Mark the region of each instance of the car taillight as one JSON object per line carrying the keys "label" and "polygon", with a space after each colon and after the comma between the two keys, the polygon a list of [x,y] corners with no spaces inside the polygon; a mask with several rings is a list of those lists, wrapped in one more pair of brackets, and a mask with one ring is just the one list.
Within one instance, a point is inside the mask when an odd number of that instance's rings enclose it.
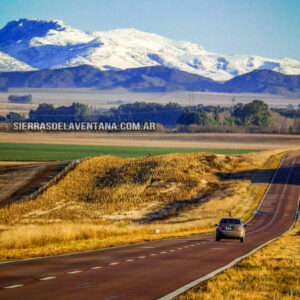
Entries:
{"label": "car taillight", "polygon": [[218,229],[221,230],[222,230],[222,226],[219,226]]}
{"label": "car taillight", "polygon": [[242,227],[240,226],[239,225],[237,229],[240,231],[242,230]]}

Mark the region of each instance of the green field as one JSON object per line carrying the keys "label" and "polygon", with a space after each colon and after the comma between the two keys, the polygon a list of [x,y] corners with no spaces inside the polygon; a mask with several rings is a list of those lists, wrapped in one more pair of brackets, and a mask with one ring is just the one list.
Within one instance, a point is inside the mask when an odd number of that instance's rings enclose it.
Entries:
{"label": "green field", "polygon": [[221,154],[242,154],[256,151],[257,152],[262,150],[240,149],[217,149],[195,148],[173,148],[151,147],[104,146],[67,145],[45,144],[8,143],[0,143],[0,160],[10,160],[15,161],[20,160],[24,161],[47,160],[70,160],[99,155],[114,155],[124,157],[139,157],[151,154],[156,155],[160,154],[177,153],[205,152],[209,152]]}

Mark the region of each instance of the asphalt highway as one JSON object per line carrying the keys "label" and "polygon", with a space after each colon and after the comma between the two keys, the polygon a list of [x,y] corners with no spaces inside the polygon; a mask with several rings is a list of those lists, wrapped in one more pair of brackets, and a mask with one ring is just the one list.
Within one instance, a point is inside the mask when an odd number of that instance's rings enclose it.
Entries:
{"label": "asphalt highway", "polygon": [[0,264],[0,299],[122,299],[158,299],[203,276],[225,265],[268,241],[281,235],[289,229],[294,222],[300,191],[300,153],[287,154],[276,172],[261,205],[258,209],[259,213],[253,216],[247,224],[246,233],[246,243],[241,243],[237,240],[222,240],[216,243],[214,234],[203,235],[157,241],[112,248],[52,257],[40,258],[10,262]]}

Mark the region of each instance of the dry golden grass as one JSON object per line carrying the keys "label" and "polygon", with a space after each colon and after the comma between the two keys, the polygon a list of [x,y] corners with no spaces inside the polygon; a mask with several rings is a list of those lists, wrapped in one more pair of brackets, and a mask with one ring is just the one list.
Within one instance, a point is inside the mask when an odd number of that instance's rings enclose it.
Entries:
{"label": "dry golden grass", "polygon": [[[0,105],[0,115],[5,116],[9,113],[11,112],[15,112],[20,114],[24,114],[26,118],[27,117],[29,116],[29,110],[32,109],[36,109],[37,107],[38,106],[34,104],[30,104],[12,103],[4,103],[1,100]],[[1,95],[0,97],[1,99]]]}
{"label": "dry golden grass", "polygon": [[[300,142],[300,135],[276,134],[258,134],[224,133],[125,133],[121,133],[83,132],[53,132],[49,133],[35,132],[24,132],[20,133],[4,132],[0,132],[0,142],[5,143],[24,143],[51,144],[84,145],[124,146],[139,147],[156,147],[179,148],[199,148],[222,149],[272,149],[288,149],[299,148]],[[0,129],[8,130],[8,125],[1,124]]]}
{"label": "dry golden grass", "polygon": [[222,300],[233,299],[250,299],[269,300],[267,299],[285,300],[300,299],[300,221],[298,221],[295,228],[287,235],[267,246],[250,257],[244,260],[236,266],[229,269],[180,296],[176,299],[183,300],[194,300],[198,299],[209,300],[218,299]]}
{"label": "dry golden grass", "polygon": [[[6,168],[4,167],[8,166],[7,167],[13,166],[32,165],[37,165],[41,164],[41,162],[39,161],[0,161],[0,167]],[[42,164],[43,163],[45,162],[42,162]]]}
{"label": "dry golden grass", "polygon": [[[191,226],[184,228],[177,226],[173,227],[161,226],[154,224],[140,225],[130,224],[123,222],[117,222],[109,225],[104,222],[99,222],[98,224],[84,223],[83,224],[69,223],[17,226],[2,226],[2,231],[0,239],[0,261],[33,257],[40,256],[56,255],[66,253],[103,248],[159,239],[184,236],[194,234],[206,233],[207,229],[200,230]],[[156,228],[160,228],[160,232],[156,233]]]}
{"label": "dry golden grass", "polygon": [[[70,172],[57,184],[52,186],[35,200],[17,204],[0,210],[0,248],[0,256],[1,260],[85,250],[163,238],[211,232],[214,228],[213,224],[230,211],[236,216],[246,220],[252,213],[268,184],[258,183],[251,186],[251,181],[258,174],[267,182],[272,174],[259,169],[276,169],[283,153],[271,152],[252,153],[245,155],[216,155],[207,153],[173,154],[132,159],[107,156],[96,157],[82,162],[74,170]],[[233,176],[236,172],[240,172],[235,180],[221,180],[218,173],[229,174]],[[155,234],[157,228],[162,232]]]}

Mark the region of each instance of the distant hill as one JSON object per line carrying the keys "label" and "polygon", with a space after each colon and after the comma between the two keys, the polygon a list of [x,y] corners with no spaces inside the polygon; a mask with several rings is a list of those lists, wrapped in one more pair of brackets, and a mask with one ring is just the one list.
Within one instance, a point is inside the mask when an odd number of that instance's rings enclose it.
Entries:
{"label": "distant hill", "polygon": [[9,88],[19,88],[23,87],[40,88],[73,88],[94,87],[100,89],[126,88],[130,91],[137,92],[155,92],[178,91],[202,91],[236,93],[266,93],[286,95],[300,95],[300,75],[286,75],[270,70],[255,70],[249,73],[238,76],[224,83],[216,82],[209,78],[175,69],[162,66],[145,67],[114,71],[114,70],[103,71],[88,65],[59,69],[47,69],[35,71],[5,72],[0,73],[0,86],[6,86]]}
{"label": "distant hill", "polygon": [[292,94],[300,94],[300,75],[285,75],[278,72],[273,71],[269,70],[254,70],[252,72],[238,76],[224,83],[223,88],[224,91],[236,93],[235,92],[239,93],[243,92],[258,93],[281,94],[285,95]]}
{"label": "distant hill", "polygon": [[115,72],[116,75],[122,77],[122,81],[114,84],[113,87],[121,87],[126,88],[132,91],[140,92],[169,91],[183,90],[194,91],[206,91],[215,90],[218,88],[219,84],[211,79],[198,75],[182,71],[161,66],[155,66],[153,67],[148,67],[129,69],[122,71]]}
{"label": "distant hill", "polygon": [[0,84],[5,85],[10,88],[14,87],[51,88],[94,87],[101,89],[110,89],[119,87],[123,87],[133,91],[153,92],[158,91],[188,90],[203,91],[216,89],[219,84],[208,78],[198,75],[160,66],[138,68],[119,71],[102,71],[91,66],[86,65],[77,67],[60,69],[48,69],[36,71],[24,72],[4,72],[0,73]]}

